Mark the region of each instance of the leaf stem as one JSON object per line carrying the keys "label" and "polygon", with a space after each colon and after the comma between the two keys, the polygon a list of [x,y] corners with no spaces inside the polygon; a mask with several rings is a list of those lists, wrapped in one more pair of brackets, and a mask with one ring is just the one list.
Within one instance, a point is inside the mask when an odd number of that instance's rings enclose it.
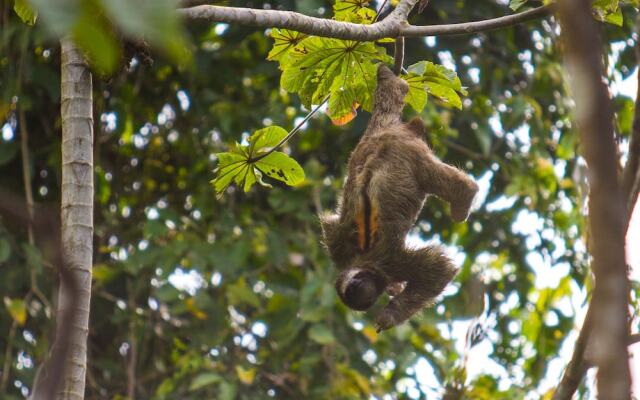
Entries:
{"label": "leaf stem", "polygon": [[255,157],[251,157],[246,161],[249,163],[254,163],[264,158],[272,153],[281,147],[297,133],[299,132],[303,125],[311,119],[329,99],[329,96],[326,96],[324,100],[307,114],[302,121],[297,124],[280,142],[266,152],[259,155]]}

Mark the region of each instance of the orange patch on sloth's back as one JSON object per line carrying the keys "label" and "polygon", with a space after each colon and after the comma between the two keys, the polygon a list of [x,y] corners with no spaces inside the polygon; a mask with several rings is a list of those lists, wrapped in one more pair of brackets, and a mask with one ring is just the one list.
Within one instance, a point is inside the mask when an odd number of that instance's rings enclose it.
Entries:
{"label": "orange patch on sloth's back", "polygon": [[373,244],[376,238],[378,227],[378,206],[368,197],[366,193],[362,193],[360,197],[356,214],[356,223],[358,231],[358,248],[362,251],[368,250]]}

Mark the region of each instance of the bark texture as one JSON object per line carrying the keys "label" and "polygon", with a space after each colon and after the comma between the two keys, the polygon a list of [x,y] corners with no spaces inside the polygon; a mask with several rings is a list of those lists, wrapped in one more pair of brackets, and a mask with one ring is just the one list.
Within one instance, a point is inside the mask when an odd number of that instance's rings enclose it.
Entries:
{"label": "bark texture", "polygon": [[592,239],[591,247],[593,272],[595,276],[595,286],[592,302],[594,321],[588,344],[594,363],[598,368],[597,388],[600,399],[630,399],[630,376],[627,346],[628,337],[627,304],[629,286],[625,261],[624,240],[626,209],[616,170],[617,158],[614,136],[611,101],[603,79],[603,61],[599,33],[591,12],[591,2],[587,0],[560,0],[558,4],[570,86],[576,103],[576,117],[582,153],[589,167],[589,227]]}
{"label": "bark texture", "polygon": [[[61,224],[62,255],[68,268],[78,285],[78,291],[75,300],[73,290],[63,280],[60,286],[58,304],[58,322],[67,312],[72,314],[72,326],[66,330],[70,348],[64,360],[64,370],[63,381],[55,398],[63,400],[80,400],[84,398],[87,354],[87,341],[90,305],[91,283],[93,224],[93,124],[92,97],[92,77],[87,64],[81,52],[70,39],[62,39],[61,70],[62,157]],[[59,323],[57,329],[58,334],[64,331]]]}

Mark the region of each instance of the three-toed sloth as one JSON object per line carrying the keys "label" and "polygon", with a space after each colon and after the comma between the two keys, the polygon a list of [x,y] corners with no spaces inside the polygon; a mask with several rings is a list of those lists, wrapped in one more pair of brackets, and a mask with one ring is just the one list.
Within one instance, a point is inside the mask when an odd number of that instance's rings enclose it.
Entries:
{"label": "three-toed sloth", "polygon": [[351,309],[362,311],[369,309],[384,290],[394,297],[376,316],[377,331],[386,330],[403,322],[434,300],[457,273],[457,268],[440,246],[432,245],[421,248],[408,248],[405,244],[406,236],[414,224],[428,194],[433,194],[450,203],[452,220],[464,221],[468,216],[471,203],[478,189],[474,180],[459,170],[438,160],[423,139],[424,126],[420,118],[404,124],[401,119],[404,98],[408,91],[408,83],[393,74],[385,65],[378,67],[378,80],[372,116],[363,136],[351,155],[348,164],[348,174],[336,212],[320,215],[324,243],[339,271],[335,286],[340,299]]}

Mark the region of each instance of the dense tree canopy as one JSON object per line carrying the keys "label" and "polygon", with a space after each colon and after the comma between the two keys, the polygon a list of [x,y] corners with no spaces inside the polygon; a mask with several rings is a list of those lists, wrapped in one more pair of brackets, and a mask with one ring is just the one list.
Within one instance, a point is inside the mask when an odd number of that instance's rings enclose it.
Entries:
{"label": "dense tree canopy", "polygon": [[[592,285],[585,214],[587,189],[584,159],[577,155],[579,143],[571,113],[573,103],[565,85],[558,23],[554,15],[494,31],[463,35],[406,39],[405,68],[420,62],[407,76],[448,76],[442,88],[433,86],[411,98],[405,116],[421,115],[428,128],[428,140],[438,157],[469,172],[480,182],[481,192],[468,222],[452,223],[446,203],[429,198],[409,240],[442,242],[462,269],[440,302],[398,328],[376,335],[370,313],[354,313],[339,302],[332,283],[336,272],[319,241],[318,212],[334,206],[345,175],[345,164],[366,125],[370,103],[365,88],[354,89],[356,101],[329,101],[281,151],[301,165],[305,177],[294,187],[265,176],[273,188],[211,185],[222,158],[257,131],[273,125],[292,130],[316,106],[341,87],[302,94],[286,70],[297,61],[282,60],[272,46],[288,32],[190,20],[182,25],[143,12],[130,16],[118,12],[119,2],[93,1],[72,20],[94,64],[95,176],[94,262],[86,397],[179,399],[338,398],[434,398],[463,391],[469,399],[533,399],[550,393],[568,360]],[[60,195],[60,48],[53,34],[60,31],[54,10],[39,0],[40,16],[35,26],[26,26],[13,10],[13,1],[2,2],[0,56],[0,188],[24,195],[24,170],[35,201],[57,213]],[[0,219],[0,290],[5,305],[0,315],[0,398],[27,397],[37,368],[50,346],[57,275],[41,245],[47,237],[30,240],[26,224]],[[635,3],[628,1],[614,9],[599,1],[609,82],[625,80],[636,70]],[[415,26],[482,20],[513,13],[506,1],[431,1],[421,15],[414,11],[409,19]],[[333,2],[318,0],[219,3],[249,7],[293,10],[316,17],[331,17]],[[631,133],[635,99],[614,92],[616,134],[624,153]],[[393,42],[359,43],[385,60],[392,62]],[[81,20],[84,12],[103,12],[102,26]],[[148,38],[151,50],[128,41],[136,33]],[[638,310],[637,282],[632,282],[632,309]],[[540,6],[540,2],[512,1],[512,7]],[[381,2],[372,2],[372,9],[358,14],[370,19]],[[580,387],[580,392],[593,394],[591,380]],[[21,152],[21,140],[28,138],[26,153]],[[365,70],[352,80],[371,77]],[[318,59],[318,68],[330,69]]]}

